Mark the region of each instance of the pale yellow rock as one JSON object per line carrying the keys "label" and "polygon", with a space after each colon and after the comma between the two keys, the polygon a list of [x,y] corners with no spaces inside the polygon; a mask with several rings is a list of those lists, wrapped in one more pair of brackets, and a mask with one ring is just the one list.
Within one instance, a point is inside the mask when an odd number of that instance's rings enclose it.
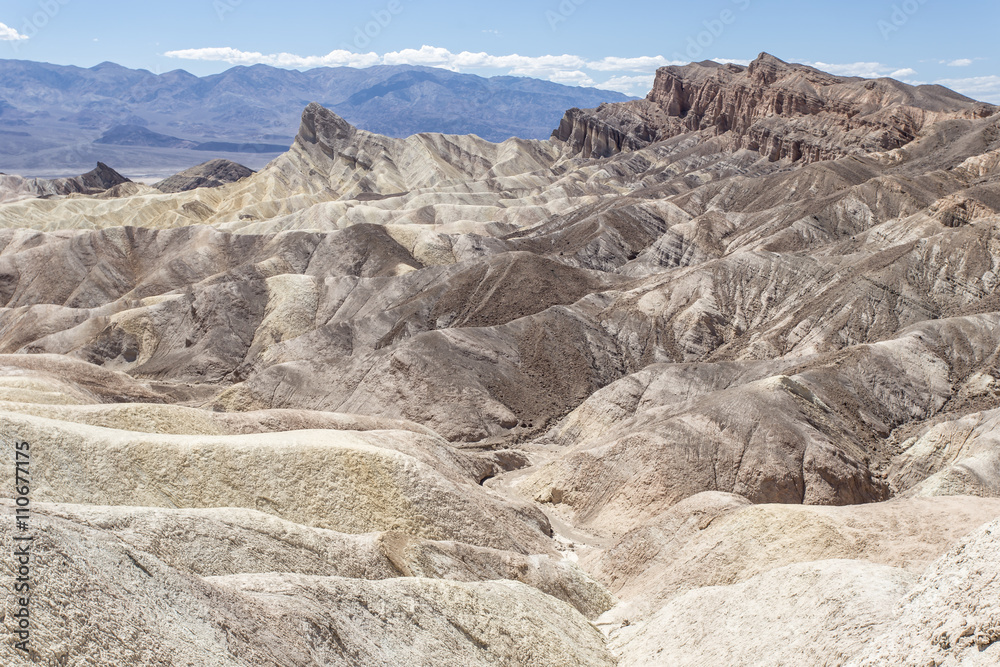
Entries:
{"label": "pale yellow rock", "polygon": [[571,562],[555,557],[521,554],[460,543],[423,540],[399,532],[385,533],[346,534],[293,523],[263,512],[239,508],[185,509],[33,503],[33,512],[49,517],[56,517],[112,534],[131,547],[161,561],[182,573],[204,577],[277,572],[368,580],[390,579],[405,576],[471,582],[499,580],[520,581],[571,605],[588,618],[595,618],[615,605],[618,600]]}
{"label": "pale yellow rock", "polygon": [[[908,441],[906,449],[894,461],[889,473],[891,482],[910,496],[973,495],[1000,498],[1000,410],[989,410],[935,425],[920,437]],[[995,382],[992,376],[980,375],[967,382],[966,389],[978,397],[993,398]]]}
{"label": "pale yellow rock", "polygon": [[647,616],[667,600],[695,587],[730,585],[790,564],[836,559],[856,560],[903,569],[917,575],[970,531],[1000,516],[1000,500],[966,497],[897,499],[882,503],[842,507],[779,505],[751,505],[739,496],[709,492],[686,499],[657,520],[624,536],[606,551],[588,556],[582,563],[625,602],[602,618],[604,624]]}
{"label": "pale yellow rock", "polygon": [[[547,553],[546,520],[536,509],[512,503],[481,489],[469,468],[463,468],[459,457],[440,439],[405,431],[303,431],[241,436],[178,436],[142,434],[6,413],[4,437],[8,443],[18,438],[30,443],[36,472],[32,496],[35,501],[107,505],[131,505],[172,508],[240,507],[260,510],[297,523],[349,533],[395,530],[430,539],[452,539],[526,553]],[[3,477],[10,487],[12,468]]]}
{"label": "pale yellow rock", "polygon": [[884,665],[924,666],[932,663],[941,667],[983,667],[997,664],[1000,659],[1000,537],[1000,522],[995,521],[973,532],[928,568],[919,582],[901,601],[889,626],[879,633],[875,633],[866,649],[851,663],[852,667],[880,667]]}
{"label": "pale yellow rock", "polygon": [[621,657],[619,665],[637,667],[664,665],[691,667],[704,665],[797,667],[842,664],[868,647],[872,637],[890,625],[894,606],[916,579],[914,575],[895,568],[848,560],[830,560],[790,565],[730,586],[700,588],[675,598],[644,623],[614,631],[610,645]]}

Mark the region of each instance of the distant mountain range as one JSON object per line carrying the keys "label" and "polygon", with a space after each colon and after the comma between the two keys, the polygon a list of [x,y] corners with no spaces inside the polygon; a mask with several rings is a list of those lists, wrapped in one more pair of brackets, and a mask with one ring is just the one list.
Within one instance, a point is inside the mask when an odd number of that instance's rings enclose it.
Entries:
{"label": "distant mountain range", "polygon": [[282,153],[289,147],[284,144],[220,142],[216,141],[199,143],[152,131],[141,125],[116,125],[93,142],[99,144],[125,146],[138,146],[160,148],[179,148],[203,151],[249,153]]}
{"label": "distant mountain range", "polygon": [[288,147],[296,133],[304,106],[317,101],[361,128],[399,138],[422,132],[478,135],[494,142],[512,137],[547,138],[568,108],[584,108],[631,99],[621,93],[562,85],[530,78],[506,77],[485,78],[427,67],[383,66],[366,69],[324,68],[302,71],[280,69],[262,65],[236,67],[214,76],[198,77],[180,69],[159,75],[106,62],[89,69],[16,60],[0,60],[0,171],[40,176],[81,173],[100,160],[121,169],[161,176],[206,160],[205,151],[258,167]]}

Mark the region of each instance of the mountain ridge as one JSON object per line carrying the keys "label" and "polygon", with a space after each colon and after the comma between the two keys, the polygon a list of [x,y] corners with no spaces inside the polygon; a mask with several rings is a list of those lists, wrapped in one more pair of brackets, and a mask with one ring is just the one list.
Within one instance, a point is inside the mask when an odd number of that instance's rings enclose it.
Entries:
{"label": "mountain ridge", "polygon": [[[0,170],[44,175],[60,168],[65,173],[78,173],[98,160],[126,169],[161,166],[160,173],[172,166],[191,167],[191,158],[175,149],[90,144],[116,125],[140,125],[152,132],[216,146],[221,156],[240,161],[226,145],[291,143],[303,108],[315,99],[366,129],[402,138],[419,132],[474,133],[498,141],[514,136],[545,139],[567,107],[630,99],[618,93],[516,77],[485,78],[433,68],[408,66],[379,66],[367,69],[323,68],[302,71],[280,69],[264,65],[238,66],[211,76],[197,77],[181,70],[159,74],[107,64],[85,68],[0,59],[0,126],[28,135],[0,135]],[[282,150],[272,150],[249,166],[259,168]]]}

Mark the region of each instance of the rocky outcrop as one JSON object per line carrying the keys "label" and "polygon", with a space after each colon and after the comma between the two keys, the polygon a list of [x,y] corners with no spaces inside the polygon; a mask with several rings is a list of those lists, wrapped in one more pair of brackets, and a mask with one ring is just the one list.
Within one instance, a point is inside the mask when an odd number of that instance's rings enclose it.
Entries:
{"label": "rocky outcrop", "polygon": [[234,162],[224,159],[215,159],[183,171],[153,185],[158,190],[165,193],[171,193],[182,192],[199,188],[215,188],[230,183],[236,182],[253,174],[253,170]]}
{"label": "rocky outcrop", "polygon": [[863,650],[872,635],[884,630],[891,624],[893,607],[904,596],[917,577],[899,569],[857,561],[837,560],[802,563],[777,569],[735,585],[699,588],[673,599],[647,622],[624,628],[611,644],[621,656],[622,667],[723,665],[741,667],[763,664],[779,666],[841,664]]}
{"label": "rocky outcrop", "polygon": [[724,136],[731,150],[747,149],[772,160],[813,161],[834,159],[849,154],[891,150],[910,143],[926,126],[943,119],[987,117],[997,110],[938,86],[912,86],[890,79],[868,80],[833,76],[803,65],[789,64],[765,53],[747,67],[710,61],[662,68],[657,73],[653,88],[645,101],[603,105],[591,111],[570,110],[552,137],[567,142],[584,157],[602,157],[640,147],[684,133],[700,132],[703,137]]}
{"label": "rocky outcrop", "polygon": [[887,502],[841,507],[780,504],[753,505],[740,495],[706,492],[689,497],[655,519],[621,536],[608,548],[583,564],[623,602],[601,619],[602,624],[645,618],[671,599],[690,590],[710,586],[727,586],[791,564],[838,559],[865,561],[919,574],[972,530],[1000,516],[1000,499],[961,497],[914,499],[895,499]]}
{"label": "rocky outcrop", "polygon": [[102,193],[114,187],[131,181],[103,163],[98,162],[95,169],[79,176],[53,179],[24,178],[19,176],[0,174],[0,203],[31,198],[45,198],[73,194],[81,194],[92,195]]}
{"label": "rocky outcrop", "polygon": [[[169,436],[128,432],[8,413],[4,432],[32,443],[34,450],[60,470],[35,491],[37,501],[158,507],[252,507],[296,523],[348,533],[362,533],[394,530],[428,539],[457,540],[467,544],[528,554],[545,553],[548,524],[542,512],[521,502],[508,503],[484,491],[476,482],[491,469],[455,453],[442,439],[406,432],[302,431],[238,436]],[[105,452],[92,463],[81,455],[84,450]],[[108,482],[94,486],[85,480],[108,478]],[[136,472],[122,475],[111,470]]]}
{"label": "rocky outcrop", "polygon": [[553,138],[569,144],[585,159],[607,157],[618,153],[637,150],[657,140],[660,136],[660,131],[657,126],[644,121],[638,114],[640,109],[650,111],[649,107],[640,103],[624,103],[620,105],[602,105],[593,113],[576,108],[568,110],[556,130],[552,133]]}

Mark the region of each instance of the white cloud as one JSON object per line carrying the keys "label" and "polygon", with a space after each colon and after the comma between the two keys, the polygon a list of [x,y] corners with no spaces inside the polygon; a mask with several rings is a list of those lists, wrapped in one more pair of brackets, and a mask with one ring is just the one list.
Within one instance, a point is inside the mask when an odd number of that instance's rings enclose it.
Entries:
{"label": "white cloud", "polygon": [[419,49],[406,49],[379,55],[375,53],[355,54],[345,50],[335,50],[325,56],[299,56],[287,53],[271,54],[243,51],[227,47],[193,49],[169,51],[164,54],[173,58],[224,62],[241,65],[264,64],[278,67],[303,68],[330,66],[368,67],[376,65],[409,65],[438,67],[456,71],[483,70],[505,70],[509,75],[534,77],[571,85],[594,86],[595,80],[583,70],[602,71],[581,57],[572,55],[547,55],[532,57],[515,54],[498,56],[482,52],[467,52],[454,53],[444,48],[424,45]]}
{"label": "white cloud", "polygon": [[684,65],[688,62],[674,61],[668,60],[662,56],[647,56],[634,58],[606,57],[599,61],[588,62],[588,68],[597,71],[628,72],[654,72],[661,67],[672,65]]}
{"label": "white cloud", "polygon": [[950,67],[964,67],[969,66],[973,64],[973,59],[957,59],[950,61],[942,61],[942,64],[945,64]]}
{"label": "white cloud", "polygon": [[[370,67],[376,65],[410,65],[436,67],[465,72],[482,70],[538,78],[569,85],[593,86],[637,96],[644,96],[652,87],[656,70],[667,65],[683,65],[688,63],[669,60],[662,56],[619,57],[611,56],[594,61],[570,54],[557,55],[523,56],[518,54],[496,55],[484,52],[453,52],[445,48],[425,45],[417,49],[405,49],[382,54],[372,53],[358,54],[345,50],[335,50],[324,56],[300,56],[288,53],[266,54],[225,47],[168,51],[165,55],[174,58],[224,62],[243,65],[264,64],[278,67],[299,68],[330,66]],[[806,63],[835,74],[873,78],[886,76],[909,77],[917,73],[911,69],[897,69],[875,62],[860,62],[847,64]],[[715,59],[716,62],[749,65],[750,61],[735,59]]]}
{"label": "white cloud", "polygon": [[624,76],[614,77],[600,84],[599,88],[620,92],[627,95],[636,96],[645,96],[651,89],[654,83],[655,75]]}
{"label": "white cloud", "polygon": [[595,85],[595,81],[588,75],[582,71],[578,70],[566,71],[555,72],[546,77],[553,82],[568,85],[591,87]]}
{"label": "white cloud", "polygon": [[817,62],[807,62],[806,64],[817,69],[839,76],[874,78],[878,78],[887,76],[893,71],[892,68],[877,62],[860,62],[840,64]]}
{"label": "white cloud", "polygon": [[21,34],[16,30],[0,22],[0,41],[15,41],[28,40],[27,36]]}
{"label": "white cloud", "polygon": [[387,53],[380,56],[375,53],[357,54],[344,50],[335,50],[324,56],[300,56],[287,53],[271,54],[243,51],[227,47],[167,51],[165,55],[173,58],[224,62],[243,65],[261,64],[292,68],[305,68],[327,66],[369,67],[376,65],[408,65],[437,67],[458,71],[482,69],[498,69],[507,70],[513,75],[547,78],[554,80],[589,80],[586,76],[579,76],[581,70],[588,67],[587,61],[577,56],[567,55],[531,57],[516,55],[497,56],[482,52],[469,52],[453,53],[446,48],[426,46],[416,49],[407,49]]}
{"label": "white cloud", "polygon": [[589,68],[587,61],[577,56],[569,55],[547,55],[535,57],[521,56],[516,54],[501,56],[493,55],[483,52],[469,52],[453,53],[445,48],[425,46],[418,49],[408,49],[384,54],[381,59],[381,63],[387,65],[419,65],[445,68],[453,71],[486,70],[505,70],[510,75],[531,77],[545,79],[559,83],[588,86],[594,85],[594,81],[581,70]]}
{"label": "white cloud", "polygon": [[945,86],[972,98],[1000,105],[1000,75],[990,75],[988,76],[954,79],[944,79],[936,81],[937,84]]}
{"label": "white cloud", "polygon": [[803,64],[839,76],[870,78],[894,78],[909,83],[915,83],[910,79],[917,74],[917,71],[911,68],[896,68],[877,62],[860,62],[839,64],[819,62],[807,62]]}
{"label": "white cloud", "polygon": [[381,63],[387,65],[400,65],[404,64],[426,66],[451,68],[455,67],[449,62],[454,55],[448,50],[438,47],[425,46],[418,50],[414,49],[407,49],[400,51],[387,53],[381,59]]}
{"label": "white cloud", "polygon": [[734,64],[744,66],[749,66],[752,61],[745,59],[733,59],[713,58],[712,60],[719,63],[724,64]]}
{"label": "white cloud", "polygon": [[168,51],[163,55],[173,58],[230,63],[236,65],[245,65],[264,64],[277,67],[294,68],[306,68],[336,66],[358,67],[362,68],[381,64],[381,59],[376,53],[357,54],[344,50],[335,50],[324,56],[300,56],[288,53],[270,54],[242,51],[227,47],[207,48]]}
{"label": "white cloud", "polygon": [[518,74],[529,76],[549,71],[560,71],[580,69],[587,67],[587,62],[578,56],[568,55],[548,55],[536,57],[529,57],[516,55],[495,56],[484,53],[463,52],[453,55],[451,62],[456,69],[510,69],[512,74]]}

